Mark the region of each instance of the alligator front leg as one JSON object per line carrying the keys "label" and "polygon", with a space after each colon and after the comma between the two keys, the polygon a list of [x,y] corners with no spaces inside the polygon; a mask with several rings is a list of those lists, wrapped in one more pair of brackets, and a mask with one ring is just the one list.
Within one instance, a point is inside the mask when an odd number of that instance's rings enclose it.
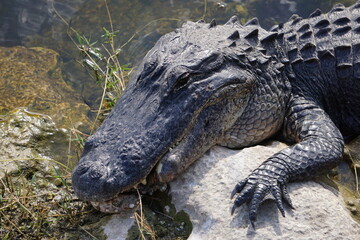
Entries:
{"label": "alligator front leg", "polygon": [[295,97],[291,100],[290,105],[284,125],[284,133],[286,137],[296,142],[296,144],[279,152],[268,159],[256,169],[245,179],[238,183],[230,196],[232,197],[237,194],[231,213],[245,202],[250,202],[249,209],[249,218],[253,226],[256,219],[258,208],[268,193],[272,194],[282,215],[285,216],[283,201],[292,207],[292,204],[286,186],[288,182],[303,179],[332,168],[338,164],[342,156],[344,143],[341,133],[326,113],[316,104],[301,97]]}

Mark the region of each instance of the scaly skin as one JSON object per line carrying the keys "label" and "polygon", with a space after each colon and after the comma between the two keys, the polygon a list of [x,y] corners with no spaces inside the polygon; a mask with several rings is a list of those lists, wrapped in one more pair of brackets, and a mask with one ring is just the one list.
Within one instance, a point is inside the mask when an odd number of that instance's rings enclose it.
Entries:
{"label": "scaly skin", "polygon": [[232,208],[232,212],[245,202],[250,201],[250,210],[249,217],[253,226],[256,219],[257,210],[260,204],[268,192],[272,194],[281,213],[285,216],[284,208],[282,203],[282,199],[292,207],[291,201],[287,191],[286,185],[289,181],[302,180],[336,166],[341,158],[343,151],[344,142],[341,133],[323,110],[318,107],[318,105],[301,97],[294,97],[290,103],[290,107],[285,124],[286,136],[300,143],[298,143],[277,153],[268,159],[255,170],[251,173],[249,177],[237,184],[231,195],[232,198],[236,193],[239,193]]}
{"label": "scaly skin", "polygon": [[288,139],[296,144],[276,154],[267,160],[246,179],[240,182],[233,191],[232,196],[239,193],[234,203],[233,211],[245,202],[250,201],[250,219],[253,225],[256,218],[257,209],[267,193],[272,193],[280,211],[284,216],[283,199],[292,207],[286,188],[287,182],[304,179],[332,168],[338,164],[342,156],[344,143],[343,137],[350,138],[359,134],[360,113],[359,112],[360,104],[358,91],[360,87],[359,80],[359,61],[360,57],[357,50],[359,46],[358,33],[360,12],[360,4],[358,3],[348,9],[339,4],[335,6],[328,14],[323,14],[318,10],[304,20],[297,16],[293,16],[289,22],[274,29],[279,34],[277,40],[281,50],[276,53],[279,58],[283,57],[289,59],[285,66],[292,88],[292,93],[283,127],[283,135]]}
{"label": "scaly skin", "polygon": [[360,135],[360,2],[349,8],[337,5],[326,15],[316,10],[307,20],[294,16],[286,23],[275,27],[269,32],[260,27],[256,17],[243,26],[233,16],[225,25],[217,26],[214,21],[209,24],[187,22],[183,27],[163,36],[146,56],[117,105],[95,134],[87,141],[83,155],[73,174],[72,179],[76,194],[82,199],[97,202],[110,201],[126,193],[145,179],[155,175],[155,182],[170,182],[213,146],[218,144],[232,148],[241,148],[259,143],[279,132],[288,140],[295,144],[269,158],[246,178],[238,183],[231,195],[236,197],[232,211],[246,202],[250,202],[250,221],[254,225],[258,207],[269,192],[273,195],[280,212],[284,215],[283,201],[292,206],[287,189],[287,182],[304,179],[333,168],[342,159],[344,140]]}

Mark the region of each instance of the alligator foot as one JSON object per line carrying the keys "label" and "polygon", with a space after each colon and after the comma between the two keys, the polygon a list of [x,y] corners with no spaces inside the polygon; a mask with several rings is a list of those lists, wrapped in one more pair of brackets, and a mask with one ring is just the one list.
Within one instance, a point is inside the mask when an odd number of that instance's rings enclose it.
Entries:
{"label": "alligator foot", "polygon": [[283,217],[285,217],[285,213],[283,203],[283,201],[289,205],[293,210],[294,208],[292,202],[288,193],[286,183],[270,173],[265,174],[257,169],[245,179],[239,182],[235,187],[231,194],[231,198],[238,194],[234,202],[234,204],[231,210],[232,215],[236,209],[246,202],[250,202],[249,211],[249,218],[252,226],[255,230],[255,223],[257,216],[257,212],[258,208],[264,199],[267,194],[271,193],[274,198],[278,208],[280,211]]}

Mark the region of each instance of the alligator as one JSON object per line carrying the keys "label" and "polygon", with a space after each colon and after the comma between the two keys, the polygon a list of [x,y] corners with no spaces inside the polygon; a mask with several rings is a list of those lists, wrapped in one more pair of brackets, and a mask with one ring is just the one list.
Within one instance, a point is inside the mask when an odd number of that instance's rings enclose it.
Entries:
{"label": "alligator", "polygon": [[318,9],[305,20],[295,14],[285,23],[277,25],[268,31],[260,27],[257,18],[252,19],[242,26],[235,15],[222,25],[217,25],[214,20],[209,23],[202,21],[184,23],[182,27],[161,37],[145,57],[116,106],[96,132],[85,143],[84,152],[72,175],[73,186],[78,197],[96,203],[110,201],[128,193],[134,189],[172,181],[215,144],[238,149],[257,144],[273,136],[278,136],[292,144],[266,160],[246,178],[238,183],[231,194],[235,199],[231,214],[244,203],[249,203],[249,218],[252,226],[256,220],[258,207],[268,195],[272,195],[281,214],[285,217],[284,204],[293,207],[287,188],[288,182],[303,180],[334,168],[342,159],[344,142],[360,134],[360,0],[348,8],[340,4],[336,5],[327,13],[323,13]]}

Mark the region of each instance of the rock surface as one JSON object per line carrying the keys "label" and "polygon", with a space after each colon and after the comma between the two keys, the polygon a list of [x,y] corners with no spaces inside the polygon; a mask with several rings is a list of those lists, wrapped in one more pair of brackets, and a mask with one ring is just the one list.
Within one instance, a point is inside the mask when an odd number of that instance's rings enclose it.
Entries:
{"label": "rock surface", "polygon": [[267,201],[260,206],[255,231],[251,226],[248,219],[248,209],[246,205],[240,207],[232,217],[230,211],[233,201],[229,199],[229,195],[237,182],[245,177],[262,162],[274,153],[286,147],[286,145],[274,141],[270,146],[256,146],[237,151],[216,146],[195,163],[181,176],[175,181],[170,184],[173,202],[178,211],[183,210],[190,215],[193,229],[189,239],[243,239],[247,238],[254,239],[360,239],[360,225],[353,220],[345,207],[342,199],[335,190],[312,181],[293,183],[289,184],[289,190],[295,209],[286,208],[286,218],[282,217],[273,201]]}
{"label": "rock surface", "polygon": [[107,240],[124,240],[127,238],[129,229],[135,224],[136,224],[133,217],[132,219],[132,213],[128,213],[124,214],[116,214],[111,216],[107,223],[103,226],[103,230]]}
{"label": "rock surface", "polygon": [[16,174],[25,169],[34,169],[41,170],[45,172],[53,172],[50,170],[54,167],[48,154],[51,149],[51,145],[54,144],[54,137],[59,134],[66,135],[56,128],[54,123],[49,116],[29,112],[24,109],[17,109],[4,116],[0,116],[0,179],[3,179],[5,172],[10,175]]}

